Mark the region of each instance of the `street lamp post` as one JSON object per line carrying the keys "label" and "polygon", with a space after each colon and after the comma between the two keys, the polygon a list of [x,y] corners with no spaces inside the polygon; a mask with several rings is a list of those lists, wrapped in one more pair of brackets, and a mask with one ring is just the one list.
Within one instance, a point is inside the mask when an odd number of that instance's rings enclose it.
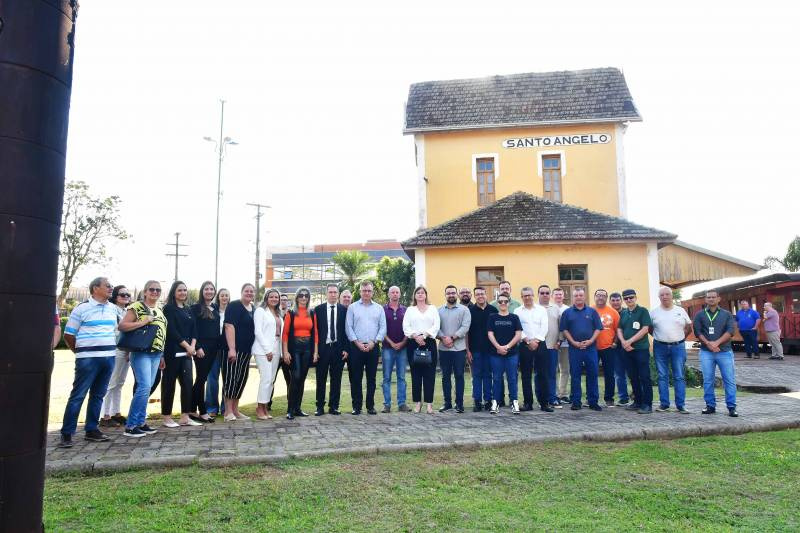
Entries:
{"label": "street lamp post", "polygon": [[222,99],[220,101],[221,107],[220,128],[219,139],[216,140],[210,137],[204,137],[204,140],[216,143],[215,149],[218,153],[218,176],[217,191],[216,214],[215,247],[215,263],[214,282],[216,288],[218,285],[218,268],[219,246],[219,227],[220,213],[221,191],[221,180],[222,164],[225,154],[225,147],[228,145],[237,145],[238,143],[234,141],[229,137],[223,137],[224,117],[224,108],[226,101]]}

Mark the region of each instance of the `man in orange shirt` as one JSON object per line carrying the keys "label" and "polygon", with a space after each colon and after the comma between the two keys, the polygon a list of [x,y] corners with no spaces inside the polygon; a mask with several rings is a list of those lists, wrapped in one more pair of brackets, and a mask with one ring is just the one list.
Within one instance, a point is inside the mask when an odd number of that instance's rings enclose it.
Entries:
{"label": "man in orange shirt", "polygon": [[597,344],[598,354],[603,366],[605,386],[604,391],[604,400],[607,407],[614,407],[615,371],[617,355],[616,333],[619,322],[619,314],[614,308],[607,304],[608,294],[605,289],[597,289],[594,294],[595,302],[594,308],[600,317],[603,327],[597,338]]}

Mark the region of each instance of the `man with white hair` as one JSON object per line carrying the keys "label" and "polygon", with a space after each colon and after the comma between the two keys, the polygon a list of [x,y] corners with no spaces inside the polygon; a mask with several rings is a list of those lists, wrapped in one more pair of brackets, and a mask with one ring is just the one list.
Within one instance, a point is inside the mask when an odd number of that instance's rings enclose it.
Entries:
{"label": "man with white hair", "polygon": [[670,406],[669,391],[669,370],[671,366],[674,383],[675,405],[678,412],[684,414],[690,413],[684,406],[685,400],[685,380],[684,371],[686,359],[685,339],[687,334],[691,331],[692,322],[683,308],[674,305],[672,290],[667,287],[661,287],[658,293],[660,305],[651,309],[650,314],[652,325],[654,342],[653,346],[658,375],[658,384],[660,405],[656,410],[662,412],[669,411]]}
{"label": "man with white hair", "polygon": [[766,302],[764,305],[764,317],[763,324],[767,339],[771,347],[772,354],[770,359],[777,360],[784,360],[783,350],[780,338],[781,334],[779,319],[779,313],[773,307],[772,303]]}

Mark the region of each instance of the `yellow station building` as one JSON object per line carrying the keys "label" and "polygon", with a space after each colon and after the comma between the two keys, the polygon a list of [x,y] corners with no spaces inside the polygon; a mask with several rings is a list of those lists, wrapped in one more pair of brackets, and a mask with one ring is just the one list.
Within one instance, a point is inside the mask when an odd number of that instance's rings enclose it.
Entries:
{"label": "yellow station building", "polygon": [[613,67],[588,70],[521,74],[474,79],[423,82],[411,85],[406,106],[404,133],[414,136],[419,196],[419,227],[417,235],[403,242],[403,247],[416,264],[417,283],[426,285],[432,295],[442,294],[446,285],[468,286],[481,285],[492,291],[505,278],[514,286],[515,298],[521,286],[545,283],[570,289],[580,285],[590,292],[601,287],[611,291],[635,287],[642,303],[656,305],[659,283],[676,288],[699,282],[754,273],[761,266],[678,241],[674,233],[640,225],[627,219],[624,135],[629,123],[642,121],[621,72]]}

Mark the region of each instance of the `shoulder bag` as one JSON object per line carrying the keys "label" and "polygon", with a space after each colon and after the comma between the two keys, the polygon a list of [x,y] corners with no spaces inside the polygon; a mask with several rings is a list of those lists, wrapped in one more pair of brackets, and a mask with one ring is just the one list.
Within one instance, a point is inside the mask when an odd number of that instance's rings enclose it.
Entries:
{"label": "shoulder bag", "polygon": [[[123,331],[117,344],[118,348],[131,352],[152,352],[152,346],[158,331],[158,326],[152,323],[146,325],[124,333]],[[147,305],[142,304],[148,315],[153,315]]]}
{"label": "shoulder bag", "polygon": [[432,365],[432,355],[431,350],[426,347],[416,347],[413,353],[413,364],[420,365]]}

